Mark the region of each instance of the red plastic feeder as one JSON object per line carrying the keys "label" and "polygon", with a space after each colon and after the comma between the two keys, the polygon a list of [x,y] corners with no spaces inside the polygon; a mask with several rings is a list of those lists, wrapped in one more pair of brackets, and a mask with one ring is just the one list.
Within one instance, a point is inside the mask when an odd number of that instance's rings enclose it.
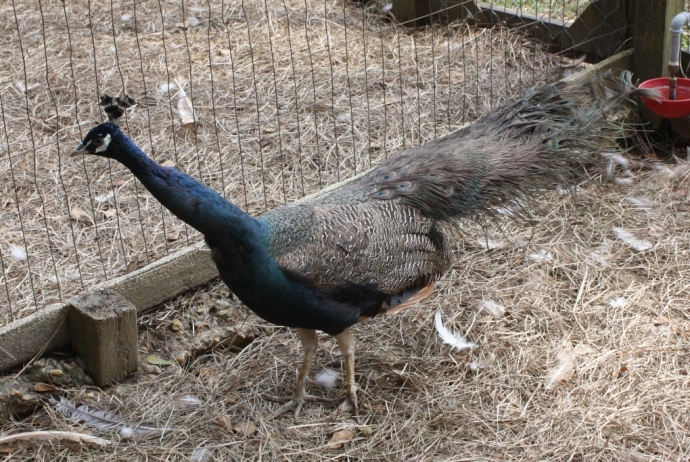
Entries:
{"label": "red plastic feeder", "polygon": [[657,100],[649,98],[641,98],[646,107],[655,114],[661,117],[670,119],[683,117],[690,114],[690,79],[684,78],[677,78],[676,100],[672,100],[668,99],[669,93],[669,77],[663,77],[648,80],[640,84],[638,88],[651,88],[658,89],[661,94],[661,99]]}

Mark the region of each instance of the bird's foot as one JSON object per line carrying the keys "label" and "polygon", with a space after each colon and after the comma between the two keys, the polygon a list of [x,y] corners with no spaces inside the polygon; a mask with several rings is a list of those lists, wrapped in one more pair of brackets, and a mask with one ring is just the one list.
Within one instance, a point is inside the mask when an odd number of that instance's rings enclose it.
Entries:
{"label": "bird's foot", "polygon": [[266,417],[266,421],[271,420],[279,416],[293,410],[296,421],[298,419],[301,409],[307,402],[329,404],[334,404],[338,402],[338,399],[326,398],[309,395],[304,393],[296,397],[289,398],[267,395],[263,395],[263,398],[270,401],[284,403],[284,404]]}
{"label": "bird's foot", "polygon": [[355,394],[350,395],[348,394],[338,407],[336,411],[333,412],[332,417],[335,417],[346,414],[351,414],[355,419],[355,420],[359,421],[359,412],[357,398]]}

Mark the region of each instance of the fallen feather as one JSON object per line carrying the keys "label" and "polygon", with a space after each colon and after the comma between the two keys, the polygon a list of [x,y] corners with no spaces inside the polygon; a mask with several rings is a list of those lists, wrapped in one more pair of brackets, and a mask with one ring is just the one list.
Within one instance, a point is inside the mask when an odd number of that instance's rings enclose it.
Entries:
{"label": "fallen feather", "polygon": [[333,369],[324,369],[317,374],[314,379],[315,383],[321,387],[328,390],[332,389],[340,378],[340,373]]}
{"label": "fallen feather", "polygon": [[568,347],[558,352],[556,359],[556,364],[548,372],[545,378],[544,384],[545,390],[551,390],[561,383],[569,379],[575,371],[576,359],[583,356],[591,355],[594,351],[592,348],[584,344],[579,344],[574,348]]}
{"label": "fallen feather", "polygon": [[112,191],[107,192],[109,193],[99,195],[94,198],[99,202],[106,202],[106,201],[114,196],[114,192]]}
{"label": "fallen feather", "polygon": [[653,246],[652,243],[646,240],[635,237],[633,233],[623,228],[615,227],[614,226],[613,230],[618,238],[624,242],[628,246],[637,251],[642,252],[648,250]]}
{"label": "fallen feather", "polygon": [[203,402],[196,397],[192,395],[188,394],[178,394],[173,396],[173,409],[182,409],[186,408],[197,407],[201,405]]}
{"label": "fallen feather", "polygon": [[160,92],[165,93],[176,90],[178,86],[174,83],[165,83],[160,85]]}
{"label": "fallen feather", "polygon": [[570,349],[566,350],[563,350],[558,353],[556,357],[556,365],[549,370],[545,379],[544,386],[546,390],[552,390],[560,383],[570,378],[574,370],[575,362],[575,355],[574,350]]}
{"label": "fallen feather", "polygon": [[616,297],[618,298],[614,298],[609,301],[609,306],[613,308],[622,308],[626,305],[627,301],[624,297]]}
{"label": "fallen feather", "polygon": [[19,261],[26,260],[27,258],[27,254],[23,247],[15,246],[11,246],[10,249],[10,256],[14,259]]}
{"label": "fallen feather", "polygon": [[435,316],[435,327],[439,334],[442,340],[446,343],[454,347],[459,351],[466,349],[474,348],[477,344],[470,342],[466,341],[464,337],[456,333],[452,333],[448,330],[445,327],[442,323],[441,314],[438,310]]}
{"label": "fallen feather", "polygon": [[480,311],[484,309],[494,316],[496,317],[500,317],[504,315],[506,310],[505,311],[505,306],[499,303],[489,300],[484,300],[479,303],[478,308]]}
{"label": "fallen feather", "polygon": [[138,425],[130,425],[116,412],[107,412],[102,410],[90,408],[86,405],[77,405],[68,399],[63,397],[58,401],[51,397],[50,401],[60,410],[65,417],[72,421],[100,431],[117,431],[124,437],[139,436],[162,435],[168,428],[160,429],[148,423],[142,423]]}
{"label": "fallen feather", "polygon": [[551,261],[554,259],[552,253],[542,249],[537,253],[533,253],[529,255],[529,258],[534,261],[539,262]]}

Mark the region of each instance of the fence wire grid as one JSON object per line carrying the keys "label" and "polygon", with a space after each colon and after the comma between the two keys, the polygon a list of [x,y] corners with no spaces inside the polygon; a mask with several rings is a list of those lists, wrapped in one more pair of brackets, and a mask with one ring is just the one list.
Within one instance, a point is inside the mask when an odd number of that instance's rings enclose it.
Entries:
{"label": "fence wire grid", "polygon": [[[485,4],[458,2],[422,19],[434,19],[421,27],[415,19],[399,22],[387,2],[369,3],[330,0],[230,1],[172,0],[107,1],[9,0],[0,5],[2,34],[0,88],[0,326],[64,300],[99,283],[141,267],[200,240],[201,236],[162,208],[122,165],[102,159],[68,156],[91,126],[106,120],[97,103],[100,93],[132,95],[139,104],[124,117],[122,128],[155,160],[188,172],[255,216],[365,170],[391,155],[453,131],[536,84],[558,80],[581,65],[573,46],[559,49],[534,38],[533,26],[548,23],[568,27],[590,3],[583,1],[508,1]],[[618,2],[598,1],[607,15],[618,10]],[[465,14],[454,20],[448,12],[459,4]],[[622,31],[601,28],[591,34],[614,35]],[[196,122],[184,123],[189,106],[193,107]],[[510,24],[500,15],[512,10]],[[484,20],[478,21],[477,8],[482,8]]]}

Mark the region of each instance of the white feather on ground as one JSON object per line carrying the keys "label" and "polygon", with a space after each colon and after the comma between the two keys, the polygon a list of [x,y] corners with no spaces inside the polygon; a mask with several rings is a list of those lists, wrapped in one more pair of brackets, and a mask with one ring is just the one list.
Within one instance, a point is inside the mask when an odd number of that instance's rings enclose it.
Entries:
{"label": "white feather on ground", "polygon": [[635,250],[641,252],[648,250],[653,246],[652,243],[646,240],[637,238],[632,232],[623,228],[618,227],[614,227],[613,230],[617,237],[625,243],[626,245]]}
{"label": "white feather on ground", "polygon": [[28,259],[27,258],[27,254],[25,250],[21,247],[17,246],[11,246],[10,251],[10,256],[14,259],[19,261]]}
{"label": "white feather on ground", "polygon": [[321,387],[328,390],[332,389],[336,384],[336,383],[341,377],[340,372],[336,371],[335,369],[324,369],[317,374],[314,379],[314,382]]}
{"label": "white feather on ground", "polygon": [[552,253],[547,251],[543,249],[542,248],[539,252],[530,254],[529,256],[530,260],[537,262],[545,262],[552,261],[554,258]]}
{"label": "white feather on ground", "polygon": [[578,357],[589,355],[595,351],[592,348],[583,344],[578,344],[574,349],[570,345],[556,354],[556,364],[548,371],[544,381],[544,386],[546,390],[551,390],[561,383],[569,379],[575,371],[576,361]]}
{"label": "white feather on ground", "polygon": [[621,308],[625,306],[627,302],[627,300],[623,297],[616,297],[618,298],[614,298],[609,301],[609,305],[613,308]]}
{"label": "white feather on ground", "polygon": [[485,300],[478,303],[478,308],[480,311],[483,309],[487,311],[491,314],[496,317],[500,317],[504,315],[506,310],[504,305],[494,301],[489,300]]}
{"label": "white feather on ground", "polygon": [[473,348],[477,345],[475,343],[469,342],[462,336],[456,333],[451,333],[443,324],[441,318],[441,314],[438,310],[435,315],[435,327],[444,343],[446,343],[454,347],[459,351]]}

